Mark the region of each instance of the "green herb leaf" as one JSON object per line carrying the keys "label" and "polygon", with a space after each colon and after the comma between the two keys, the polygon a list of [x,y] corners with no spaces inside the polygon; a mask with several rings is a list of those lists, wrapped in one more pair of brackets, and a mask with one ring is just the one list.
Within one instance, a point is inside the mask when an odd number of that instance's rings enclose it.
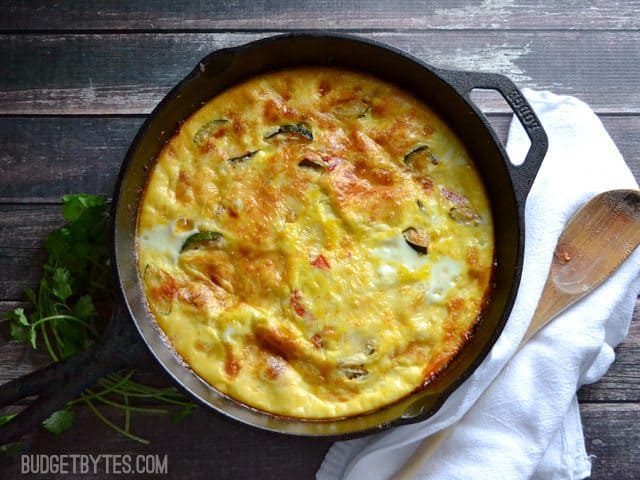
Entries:
{"label": "green herb leaf", "polygon": [[28,341],[29,335],[29,328],[20,325],[16,323],[10,323],[10,338],[15,341],[24,342]]}
{"label": "green herb leaf", "polygon": [[65,219],[69,221],[75,221],[87,210],[91,208],[98,207],[102,208],[106,206],[106,198],[99,196],[84,194],[71,194],[69,195],[64,195],[62,199],[63,203],[62,212]]}
{"label": "green herb leaf", "polygon": [[36,332],[34,328],[29,328],[27,334],[27,335],[29,342],[33,349],[37,349],[37,337]]}
{"label": "green herb leaf", "polygon": [[21,341],[23,342],[28,341],[29,337],[30,325],[23,308],[17,308],[5,314],[5,316],[10,322],[10,336],[12,340]]}
{"label": "green herb leaf", "polygon": [[53,281],[51,289],[54,295],[63,301],[67,300],[71,296],[73,292],[71,285],[71,275],[68,269],[64,268],[56,268],[53,275],[52,279]]}
{"label": "green herb leaf", "polygon": [[68,228],[62,227],[51,232],[45,240],[44,245],[46,251],[50,257],[57,258],[64,258],[67,252],[69,244],[69,232]]}
{"label": "green herb leaf", "polygon": [[6,318],[11,321],[19,325],[24,326],[28,326],[30,325],[23,308],[17,308],[5,314]]}
{"label": "green herb leaf", "polygon": [[73,308],[74,315],[83,320],[88,320],[96,315],[96,311],[93,303],[89,295],[84,295],[79,297]]}
{"label": "green herb leaf", "polygon": [[68,409],[64,409],[53,412],[48,418],[43,421],[43,425],[45,429],[54,434],[59,435],[70,429],[74,422],[74,415],[72,411]]}
{"label": "green herb leaf", "polygon": [[0,426],[5,424],[15,417],[18,414],[14,413],[10,413],[12,414],[8,414],[0,415]]}
{"label": "green herb leaf", "polygon": [[[112,305],[116,294],[109,265],[108,224],[107,205],[105,197],[81,194],[63,196],[63,214],[68,223],[52,231],[45,240],[47,259],[43,267],[43,274],[37,289],[24,291],[30,305],[29,309],[18,308],[6,313],[12,339],[27,343],[34,349],[43,344],[54,363],[86,349],[97,340],[99,320],[96,306]],[[152,387],[133,380],[134,371],[125,371],[104,377],[91,389],[86,390],[80,397],[68,403],[65,409],[55,412],[43,423],[43,427],[55,434],[59,434],[71,427],[74,421],[73,406],[83,402],[108,427],[135,441],[149,443],[130,432],[130,416],[135,412],[167,413],[170,409],[150,408],[145,403],[152,402],[162,405],[179,405],[183,409],[176,415],[184,416],[196,406],[186,401],[176,389]],[[122,429],[101,411],[103,407],[116,408],[124,412],[125,423]],[[0,453],[19,452],[22,446],[19,442],[0,446]],[[0,416],[0,426],[15,415]]]}

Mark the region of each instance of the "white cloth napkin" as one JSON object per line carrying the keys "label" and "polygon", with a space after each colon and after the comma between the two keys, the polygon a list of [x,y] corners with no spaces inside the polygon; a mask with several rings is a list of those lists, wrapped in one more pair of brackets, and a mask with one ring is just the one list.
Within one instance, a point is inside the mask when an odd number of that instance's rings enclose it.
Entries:
{"label": "white cloth napkin", "polygon": [[[640,248],[633,254],[610,279],[547,326],[514,355],[517,346],[527,327],[540,296],[557,239],[566,222],[578,208],[596,194],[611,189],[638,187],[619,152],[597,117],[587,105],[572,97],[526,90],[525,94],[539,117],[549,137],[549,150],[531,191],[526,207],[526,243],[522,281],[513,311],[501,336],[488,356],[474,374],[447,401],[436,415],[421,423],[397,428],[367,437],[333,444],[317,474],[317,480],[347,479],[352,480],[389,478],[397,474],[399,478],[442,479],[580,479],[590,475],[591,466],[585,448],[576,394],[580,386],[600,380],[614,359],[614,348],[627,333],[640,284]],[[523,158],[529,142],[520,124],[513,120],[506,149],[512,159]],[[432,435],[453,424],[443,433]]]}

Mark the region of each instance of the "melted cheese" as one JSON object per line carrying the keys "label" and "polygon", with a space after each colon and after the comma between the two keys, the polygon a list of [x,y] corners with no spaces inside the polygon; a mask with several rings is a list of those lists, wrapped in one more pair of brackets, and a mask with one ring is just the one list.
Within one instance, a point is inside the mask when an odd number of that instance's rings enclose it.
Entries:
{"label": "melted cheese", "polygon": [[147,230],[138,237],[138,242],[141,249],[149,252],[153,251],[158,255],[164,256],[171,260],[171,264],[177,264],[181,248],[188,237],[197,232],[197,230],[193,229],[182,231],[176,230],[176,221],[169,224],[161,224]]}
{"label": "melted cheese", "polygon": [[[305,68],[262,75],[218,95],[190,117],[161,152],[152,171],[139,210],[137,240],[138,268],[150,310],[178,354],[205,380],[220,391],[255,408],[277,414],[310,419],[326,419],[360,414],[390,404],[424,385],[446,366],[468,338],[488,293],[493,257],[493,225],[485,192],[466,150],[443,122],[421,102],[393,86],[369,76],[335,69]],[[185,245],[197,232],[211,232],[206,240]],[[284,126],[291,131],[269,136]],[[415,157],[407,154],[424,145]],[[410,228],[419,240],[406,234]]]}
{"label": "melted cheese", "polygon": [[374,248],[373,253],[379,257],[383,261],[389,262],[397,267],[404,267],[412,271],[418,270],[425,265],[431,263],[429,255],[421,255],[408,244],[403,237],[403,236],[395,234],[387,239],[378,247]]}
{"label": "melted cheese", "polygon": [[463,269],[463,264],[444,255],[439,261],[432,265],[429,281],[429,287],[427,293],[427,299],[432,302],[441,302],[449,296],[450,290],[456,286],[456,280],[459,279]]}

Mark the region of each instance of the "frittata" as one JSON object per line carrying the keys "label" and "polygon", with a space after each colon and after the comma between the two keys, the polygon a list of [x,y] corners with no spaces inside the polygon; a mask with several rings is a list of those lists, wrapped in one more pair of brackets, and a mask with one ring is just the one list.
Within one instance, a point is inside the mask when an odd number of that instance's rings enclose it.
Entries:
{"label": "frittata", "polygon": [[149,309],[177,353],[198,375],[217,390],[249,406],[278,415],[308,419],[329,419],[355,415],[381,408],[425,386],[449,363],[471,334],[489,296],[494,250],[492,216],[483,184],[465,148],[443,121],[421,101],[395,86],[366,74],[331,68],[297,68],[260,75],[219,94],[188,118],[161,151],[151,172],[138,213],[137,248],[138,268]]}

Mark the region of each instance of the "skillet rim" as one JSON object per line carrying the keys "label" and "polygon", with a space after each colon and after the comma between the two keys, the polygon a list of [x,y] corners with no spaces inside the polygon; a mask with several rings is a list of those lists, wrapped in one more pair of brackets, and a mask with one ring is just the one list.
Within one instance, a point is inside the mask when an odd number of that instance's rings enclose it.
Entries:
{"label": "skillet rim", "polygon": [[[511,174],[509,188],[516,208],[518,234],[516,252],[516,262],[508,295],[497,324],[481,351],[470,364],[446,389],[436,395],[437,399],[430,408],[406,415],[419,400],[412,401],[405,405],[416,393],[390,405],[352,417],[323,420],[319,421],[276,416],[241,403],[217,391],[194,373],[184,361],[177,359],[181,368],[185,368],[210,390],[255,416],[271,418],[271,422],[260,424],[239,416],[204,398],[184,383],[186,372],[174,373],[160,355],[151,344],[141,323],[134,313],[125,283],[127,273],[122,271],[118,247],[122,234],[119,230],[119,218],[127,213],[122,198],[122,188],[129,175],[138,148],[149,132],[149,127],[162,111],[207,70],[207,65],[228,54],[233,59],[244,51],[262,47],[271,43],[302,39],[315,41],[334,40],[359,43],[389,52],[417,65],[452,91],[480,121],[508,169],[511,164],[504,148],[485,116],[461,89],[455,85],[457,74],[463,75],[468,73],[439,69],[397,48],[375,40],[342,33],[312,31],[289,33],[262,38],[242,45],[215,50],[202,59],[191,72],[166,94],[149,115],[135,136],[123,160],[117,179],[112,202],[112,240],[111,245],[114,271],[124,303],[140,337],[155,359],[180,387],[206,406],[242,423],[255,427],[276,432],[296,435],[346,438],[368,434],[391,426],[422,421],[436,414],[449,397],[473,374],[489,353],[502,332],[514,305],[521,279],[524,256],[524,207],[527,191],[519,199]],[[353,428],[346,432],[326,429],[320,432],[293,431],[282,428],[283,424],[310,425],[342,424],[360,418],[371,418],[385,411],[397,410],[396,405],[402,405],[400,415],[395,414],[383,416],[383,420],[363,428]],[[164,348],[175,358],[176,353],[164,337],[164,333],[153,320],[156,331],[163,339]],[[165,140],[155,140],[161,147],[174,135],[171,131]],[[135,208],[137,225],[137,212],[141,198],[137,198]],[[133,234],[135,246],[135,228],[123,234]],[[138,273],[136,269],[134,283],[139,282]],[[176,122],[176,127],[188,116]],[[245,81],[255,74],[244,76]],[[191,114],[200,107],[196,106]]]}

